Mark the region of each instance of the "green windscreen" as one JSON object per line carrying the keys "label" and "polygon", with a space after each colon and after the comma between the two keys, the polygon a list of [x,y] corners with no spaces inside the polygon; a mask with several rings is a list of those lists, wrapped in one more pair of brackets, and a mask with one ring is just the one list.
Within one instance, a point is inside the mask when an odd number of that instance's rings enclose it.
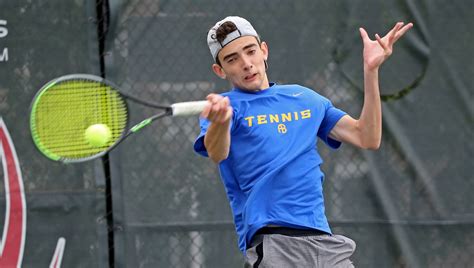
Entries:
{"label": "green windscreen", "polygon": [[[40,91],[33,104],[30,121],[33,140],[40,151],[52,160],[68,162],[80,161],[101,154],[115,144],[121,137],[127,125],[127,107],[125,101],[119,93],[108,85],[101,82],[82,78],[78,79],[74,78],[50,83]],[[110,130],[110,137],[105,144],[99,146],[90,144],[85,135],[86,129],[95,124],[105,124]]]}

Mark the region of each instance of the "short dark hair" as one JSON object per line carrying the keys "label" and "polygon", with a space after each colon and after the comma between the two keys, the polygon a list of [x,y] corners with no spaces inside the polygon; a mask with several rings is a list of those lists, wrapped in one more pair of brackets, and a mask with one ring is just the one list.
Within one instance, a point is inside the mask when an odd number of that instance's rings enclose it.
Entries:
{"label": "short dark hair", "polygon": [[[229,34],[239,29],[237,27],[234,23],[230,21],[227,21],[225,22],[217,28],[215,38],[219,43],[222,43],[224,41],[228,34]],[[217,53],[215,61],[220,67],[221,65],[221,64]],[[256,37],[258,44],[260,44],[260,40],[257,38]]]}
{"label": "short dark hair", "polygon": [[216,31],[216,38],[219,43],[222,43],[227,36],[229,34],[237,30],[238,30],[236,26],[233,22],[229,21],[227,21],[220,25]]}
{"label": "short dark hair", "polygon": [[[233,22],[227,21],[220,25],[216,31],[216,40],[220,43],[222,43],[227,36],[229,34],[237,30],[237,29],[236,25]],[[218,65],[221,66],[221,63],[218,57],[218,53],[215,60]]]}

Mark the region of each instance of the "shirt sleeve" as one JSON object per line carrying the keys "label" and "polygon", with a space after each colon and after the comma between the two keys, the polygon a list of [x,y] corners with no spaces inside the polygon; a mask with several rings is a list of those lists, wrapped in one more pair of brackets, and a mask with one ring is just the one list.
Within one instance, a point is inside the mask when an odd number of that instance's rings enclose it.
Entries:
{"label": "shirt sleeve", "polygon": [[324,116],[317,134],[319,138],[325,142],[329,146],[334,149],[341,147],[341,142],[336,140],[329,137],[329,134],[338,121],[347,113],[333,106],[331,102],[327,98],[323,98],[324,107],[325,111]]}

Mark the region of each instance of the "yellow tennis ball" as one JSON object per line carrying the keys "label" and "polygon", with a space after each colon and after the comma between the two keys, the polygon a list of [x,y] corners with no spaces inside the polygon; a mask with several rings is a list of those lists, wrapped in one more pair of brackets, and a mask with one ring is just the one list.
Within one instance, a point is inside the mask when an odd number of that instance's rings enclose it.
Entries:
{"label": "yellow tennis ball", "polygon": [[111,132],[108,126],[104,124],[95,124],[88,127],[85,132],[85,138],[89,144],[95,147],[99,147],[103,146],[107,144],[111,137]]}

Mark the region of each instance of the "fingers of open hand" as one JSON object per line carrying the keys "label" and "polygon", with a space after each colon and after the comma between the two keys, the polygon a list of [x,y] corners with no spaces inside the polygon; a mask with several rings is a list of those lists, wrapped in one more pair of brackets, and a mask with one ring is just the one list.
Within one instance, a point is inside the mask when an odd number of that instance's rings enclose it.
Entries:
{"label": "fingers of open hand", "polygon": [[394,36],[394,42],[395,42],[401,37],[410,29],[413,27],[413,23],[409,23],[407,24],[398,30]]}
{"label": "fingers of open hand", "polygon": [[371,40],[370,39],[365,29],[361,27],[360,29],[359,27],[360,34],[363,41],[363,42],[367,42]]}
{"label": "fingers of open hand", "polygon": [[385,41],[377,34],[375,34],[375,38],[376,40],[383,49],[386,50],[388,47]]}
{"label": "fingers of open hand", "polygon": [[397,22],[393,28],[389,33],[388,35],[388,39],[389,43],[393,43],[396,35],[397,33],[403,25],[405,23],[401,22]]}
{"label": "fingers of open hand", "polygon": [[388,42],[382,38],[377,34],[375,34],[375,37],[377,42],[383,50],[383,54],[386,56],[390,56],[392,52],[392,44],[389,42]]}
{"label": "fingers of open hand", "polygon": [[392,45],[402,36],[411,28],[413,27],[413,23],[409,23],[405,25],[404,22],[398,22],[391,31],[387,34],[389,42]]}

